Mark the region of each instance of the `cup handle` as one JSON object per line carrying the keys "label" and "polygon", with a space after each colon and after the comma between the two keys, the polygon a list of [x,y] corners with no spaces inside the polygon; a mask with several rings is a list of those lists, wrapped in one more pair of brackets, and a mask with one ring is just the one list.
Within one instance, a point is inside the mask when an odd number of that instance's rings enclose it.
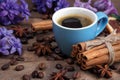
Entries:
{"label": "cup handle", "polygon": [[105,13],[101,12],[97,12],[96,14],[98,18],[97,23],[97,27],[96,36],[97,36],[103,31],[106,26],[108,22],[108,17]]}

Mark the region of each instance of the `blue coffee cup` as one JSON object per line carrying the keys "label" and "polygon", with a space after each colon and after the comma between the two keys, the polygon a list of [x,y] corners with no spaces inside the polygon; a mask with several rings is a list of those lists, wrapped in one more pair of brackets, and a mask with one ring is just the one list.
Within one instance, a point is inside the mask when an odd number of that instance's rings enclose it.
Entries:
{"label": "blue coffee cup", "polygon": [[[103,31],[106,26],[107,22],[108,24],[108,19],[107,15],[102,12],[99,12],[95,13],[90,10],[84,8],[76,7],[67,7],[69,8],[64,8],[59,10],[54,13],[52,18],[53,24],[53,30],[55,37],[55,39],[63,54],[68,55],[66,56],[70,56],[72,48],[72,45],[77,43],[86,41],[91,40],[95,38],[97,36]],[[66,15],[81,15],[87,17],[88,17],[92,20],[92,24],[89,25],[85,27],[79,28],[70,28],[63,26],[58,23],[58,20],[64,16],[68,16]]]}

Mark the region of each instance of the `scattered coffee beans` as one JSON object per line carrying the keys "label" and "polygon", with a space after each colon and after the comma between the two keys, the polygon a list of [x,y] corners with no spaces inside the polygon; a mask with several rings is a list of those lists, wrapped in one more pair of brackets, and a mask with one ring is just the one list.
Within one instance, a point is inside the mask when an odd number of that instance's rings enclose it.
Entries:
{"label": "scattered coffee beans", "polygon": [[17,65],[15,68],[16,71],[20,71],[24,69],[24,66],[22,65]]}
{"label": "scattered coffee beans", "polygon": [[56,69],[63,69],[63,66],[60,64],[56,64],[55,68],[56,66]]}
{"label": "scattered coffee beans", "polygon": [[33,71],[31,75],[32,77],[33,78],[37,78],[38,76],[38,71],[34,70],[36,71]]}
{"label": "scattered coffee beans", "polygon": [[38,66],[38,67],[40,70],[44,70],[46,68],[46,64],[44,63],[40,63]]}
{"label": "scattered coffee beans", "polygon": [[44,73],[43,72],[39,72],[37,77],[41,79],[44,77]]}
{"label": "scattered coffee beans", "polygon": [[10,65],[11,64],[7,63],[1,66],[2,71],[3,70],[7,70],[10,66]]}
{"label": "scattered coffee beans", "polygon": [[30,75],[24,74],[26,75],[23,75],[22,79],[25,80],[31,80],[31,79]]}

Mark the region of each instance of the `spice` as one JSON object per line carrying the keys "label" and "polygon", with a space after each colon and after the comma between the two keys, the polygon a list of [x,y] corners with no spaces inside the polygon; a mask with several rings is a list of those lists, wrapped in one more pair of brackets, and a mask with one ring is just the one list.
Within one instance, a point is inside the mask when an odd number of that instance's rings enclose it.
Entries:
{"label": "spice", "polygon": [[38,74],[38,78],[42,79],[44,77],[44,73],[43,72],[39,72]]}
{"label": "spice", "polygon": [[35,55],[36,53],[39,57],[40,56],[52,53],[51,49],[50,49],[49,45],[45,44],[44,45],[40,43],[33,43],[33,48],[35,51]]}
{"label": "spice", "polygon": [[58,72],[53,72],[51,75],[51,76],[50,80],[67,80],[67,77],[65,75],[67,71],[66,70],[62,70]]}
{"label": "spice", "polygon": [[10,28],[8,28],[14,31],[15,36],[20,38],[22,43],[25,44],[29,43],[28,42],[28,38],[29,39],[33,38],[33,31],[28,31],[30,30],[26,27],[19,26],[15,26]]}
{"label": "spice", "polygon": [[31,80],[31,79],[30,75],[24,74],[22,78],[24,80]]}
{"label": "spice", "polygon": [[32,23],[32,29],[35,31],[41,30],[45,30],[52,29],[52,20],[42,20],[44,21],[36,22]]}
{"label": "spice", "polygon": [[55,67],[58,69],[63,69],[63,66],[62,65],[58,63],[58,65],[57,63]]}
{"label": "spice", "polygon": [[44,70],[46,68],[46,64],[44,63],[40,63],[38,66],[38,67],[40,70]]}
{"label": "spice", "polygon": [[14,31],[14,34],[18,37],[25,37],[23,36],[27,35],[28,30],[29,29],[21,26],[16,26],[14,27],[9,28]]}
{"label": "spice", "polygon": [[98,70],[98,73],[100,76],[101,77],[111,78],[112,77],[112,73],[108,66],[109,65],[102,65],[104,66],[100,65],[96,65],[96,69]]}
{"label": "spice", "polygon": [[38,71],[34,70],[36,71],[33,71],[31,75],[32,77],[33,78],[37,78],[38,76]]}
{"label": "spice", "polygon": [[17,65],[15,68],[16,71],[22,71],[24,68],[24,66],[22,65]]}
{"label": "spice", "polygon": [[10,66],[10,65],[11,64],[7,63],[1,66],[2,71],[3,70],[7,70]]}

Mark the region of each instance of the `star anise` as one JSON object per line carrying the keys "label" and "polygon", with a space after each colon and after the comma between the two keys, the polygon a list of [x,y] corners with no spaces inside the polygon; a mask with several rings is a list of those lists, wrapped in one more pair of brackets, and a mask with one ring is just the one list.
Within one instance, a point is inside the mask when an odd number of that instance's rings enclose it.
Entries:
{"label": "star anise", "polygon": [[14,27],[9,28],[13,30],[14,30],[15,35],[18,37],[22,37],[26,35],[27,35],[28,30],[29,29],[21,26],[16,26]]}
{"label": "star anise", "polygon": [[96,69],[98,73],[99,75],[100,73],[100,77],[104,77],[108,78],[112,77],[112,73],[111,70],[110,70],[108,65],[102,65],[104,66],[100,65],[96,65]]}
{"label": "star anise", "polygon": [[62,70],[58,72],[53,72],[51,75],[51,76],[50,80],[68,80],[70,79],[65,76],[65,75],[67,71],[66,70]]}
{"label": "star anise", "polygon": [[39,56],[48,54],[52,53],[52,50],[51,50],[49,45],[48,44],[44,44],[36,42],[37,43],[33,43],[33,48],[35,52],[35,54],[37,54]]}

